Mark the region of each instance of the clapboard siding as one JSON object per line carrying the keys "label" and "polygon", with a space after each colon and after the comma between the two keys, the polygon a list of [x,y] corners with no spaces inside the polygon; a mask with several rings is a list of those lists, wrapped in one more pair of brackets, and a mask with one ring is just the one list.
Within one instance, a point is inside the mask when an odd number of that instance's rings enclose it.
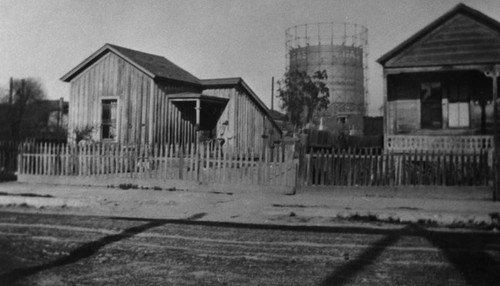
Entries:
{"label": "clapboard siding", "polygon": [[466,15],[458,14],[451,18],[445,23],[434,30],[395,57],[387,61],[386,67],[426,66],[431,65],[456,64],[459,63],[466,64],[497,61],[500,56],[500,34],[493,29]]}

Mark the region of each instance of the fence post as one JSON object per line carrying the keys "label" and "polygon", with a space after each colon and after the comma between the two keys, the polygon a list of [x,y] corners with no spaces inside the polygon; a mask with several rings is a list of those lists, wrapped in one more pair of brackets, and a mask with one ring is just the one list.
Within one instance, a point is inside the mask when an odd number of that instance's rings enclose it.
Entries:
{"label": "fence post", "polygon": [[23,152],[22,147],[23,149],[23,143],[19,143],[18,147],[17,162],[17,170],[16,170],[18,174],[22,174],[23,167],[22,160]]}

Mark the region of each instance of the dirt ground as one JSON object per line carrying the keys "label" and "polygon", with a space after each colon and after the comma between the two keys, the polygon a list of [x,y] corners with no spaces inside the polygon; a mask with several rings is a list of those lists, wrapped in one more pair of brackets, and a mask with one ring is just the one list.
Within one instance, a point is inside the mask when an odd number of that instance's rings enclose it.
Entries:
{"label": "dirt ground", "polygon": [[181,220],[119,218],[19,213],[4,208],[0,215],[0,285],[471,285],[494,285],[500,278],[500,234],[480,231],[429,229],[415,225],[341,226],[331,227],[262,225],[223,223],[200,221],[207,214],[199,213]]}

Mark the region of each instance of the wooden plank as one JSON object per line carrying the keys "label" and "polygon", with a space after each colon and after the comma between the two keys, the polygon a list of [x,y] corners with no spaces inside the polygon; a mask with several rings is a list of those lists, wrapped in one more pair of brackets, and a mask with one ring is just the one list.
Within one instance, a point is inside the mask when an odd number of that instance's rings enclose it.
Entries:
{"label": "wooden plank", "polygon": [[346,170],[348,174],[347,183],[348,186],[352,186],[354,184],[353,181],[354,176],[353,174],[355,171],[355,169],[353,165],[354,163],[354,157],[353,152],[351,148],[348,148],[347,150],[348,162],[348,167]]}
{"label": "wooden plank", "polygon": [[383,151],[377,151],[375,155],[375,160],[374,181],[374,185],[377,186],[381,185],[381,171],[383,164],[383,156],[382,158]]}
{"label": "wooden plank", "polygon": [[387,169],[388,181],[388,185],[393,186],[394,186],[395,182],[394,178],[395,173],[393,172],[395,171],[394,164],[394,152],[393,154],[392,152],[388,154]]}
{"label": "wooden plank", "polygon": [[319,154],[318,154],[319,156],[317,172],[317,179],[319,179],[315,182],[319,185],[324,185],[324,162],[325,156],[324,151],[322,148]]}
{"label": "wooden plank", "polygon": [[42,153],[41,144],[37,143],[34,143],[33,148],[33,155],[34,167],[34,171],[32,174],[36,175],[39,174]]}
{"label": "wooden plank", "polygon": [[52,168],[53,162],[52,163],[53,156],[52,151],[52,143],[47,143],[46,146],[46,164],[45,175],[52,175]]}
{"label": "wooden plank", "polygon": [[67,176],[70,175],[74,175],[72,169],[71,171],[72,165],[70,165],[72,161],[71,158],[72,158],[71,151],[71,147],[67,142],[64,146],[64,155],[64,170],[65,170],[63,174]]}
{"label": "wooden plank", "polygon": [[345,185],[345,173],[343,169],[345,168],[345,150],[341,149],[337,149],[337,153],[336,158],[337,159],[336,164],[336,185]]}
{"label": "wooden plank", "polygon": [[269,159],[270,147],[268,146],[267,145],[264,149],[263,160],[264,164],[263,165],[263,180],[264,184],[268,185],[270,184],[269,179],[269,171],[268,169],[270,160]]}
{"label": "wooden plank", "polygon": [[79,176],[83,176],[84,174],[84,169],[86,157],[85,154],[85,146],[83,145],[77,145],[78,151],[77,150],[78,158],[78,163],[77,161],[78,169],[78,174]]}

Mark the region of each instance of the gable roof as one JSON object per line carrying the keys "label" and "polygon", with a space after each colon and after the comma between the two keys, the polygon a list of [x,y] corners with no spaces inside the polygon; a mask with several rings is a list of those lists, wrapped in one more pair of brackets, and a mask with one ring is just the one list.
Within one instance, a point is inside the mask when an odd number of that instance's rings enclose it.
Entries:
{"label": "gable roof", "polygon": [[117,55],[143,72],[153,79],[163,79],[170,80],[192,84],[200,85],[199,79],[190,73],[186,71],[164,57],[118,46],[110,44],[106,44],[61,78],[62,81],[68,82],[110,51]]}
{"label": "gable roof", "polygon": [[274,120],[268,108],[261,100],[257,95],[246,83],[243,79],[239,77],[231,78],[208,79],[204,79],[200,80],[204,90],[205,89],[227,87],[232,88],[240,86],[244,91],[246,91],[250,98],[256,105],[270,120],[270,121],[279,131],[282,134],[281,128]]}
{"label": "gable roof", "polygon": [[377,61],[379,63],[384,66],[386,65],[388,61],[396,57],[409,48],[424,38],[450,20],[458,15],[463,15],[483,25],[500,34],[500,23],[497,21],[474,9],[461,3],[429,24],[393,49],[381,56]]}

